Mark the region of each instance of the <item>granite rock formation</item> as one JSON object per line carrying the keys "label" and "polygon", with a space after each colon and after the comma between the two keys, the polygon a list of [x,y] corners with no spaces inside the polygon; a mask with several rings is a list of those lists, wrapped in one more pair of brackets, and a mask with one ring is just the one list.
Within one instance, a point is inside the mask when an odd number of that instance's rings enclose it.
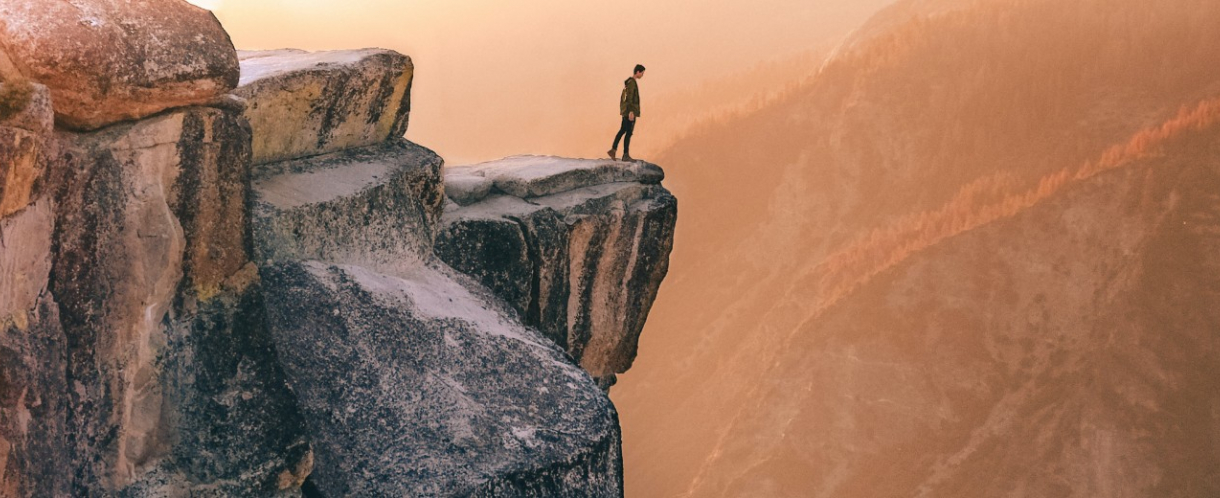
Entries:
{"label": "granite rock formation", "polygon": [[267,269],[269,319],[290,381],[307,418],[318,464],[310,480],[327,496],[622,496],[620,442],[616,411],[581,369],[567,362],[562,352],[536,332],[515,321],[507,309],[498,309],[494,296],[475,294],[477,287],[442,266],[424,265],[389,276],[362,267],[312,262],[277,264]]}
{"label": "granite rock formation", "polygon": [[238,58],[228,35],[210,12],[178,0],[148,0],[137,2],[125,0],[6,0],[0,3],[0,73],[7,79],[19,75],[49,87],[54,100],[57,124],[73,129],[92,130],[121,121],[142,118],[167,109],[211,102],[233,89],[238,83]]}
{"label": "granite rock formation", "polygon": [[565,350],[607,390],[617,376],[631,367],[646,318],[667,270],[677,213],[676,199],[659,184],[665,173],[650,163],[521,156],[468,167],[450,168],[446,173],[446,192],[451,201],[436,243],[437,254],[451,266],[471,275],[506,300],[530,326],[537,327]]}
{"label": "granite rock formation", "polygon": [[55,262],[50,289],[60,304],[60,320],[68,342],[67,378],[73,385],[68,424],[76,429],[68,438],[78,471],[74,489],[147,489],[154,496],[159,488],[184,486],[162,474],[184,473],[186,481],[206,483],[228,492],[272,491],[279,473],[293,470],[307,451],[301,421],[280,372],[263,323],[259,279],[250,259],[250,243],[245,201],[250,172],[250,131],[239,113],[209,108],[193,108],[88,134],[58,133],[52,181],[56,201]]}
{"label": "granite rock formation", "polygon": [[257,163],[280,161],[376,144],[405,134],[410,110],[410,93],[414,70],[411,58],[389,50],[367,49],[346,51],[310,52],[297,50],[239,51],[242,73],[237,95],[248,100],[247,116],[254,130],[254,158]]}
{"label": "granite rock formation", "polygon": [[[22,1],[0,3],[0,97],[0,323],[0,496],[236,497],[299,496],[622,496],[621,440],[616,409],[591,376],[558,344],[520,309],[467,274],[451,269],[434,253],[448,203],[442,160],[435,153],[401,138],[409,111],[411,59],[382,49],[314,54],[292,51],[243,55],[246,84],[225,96],[236,81],[232,45],[211,16],[176,0],[55,2],[37,7]],[[552,164],[541,178],[528,163],[508,177],[487,168],[487,195],[515,188],[562,215],[537,221],[552,240],[541,264],[569,273],[588,271],[591,289],[606,275],[634,275],[628,284],[645,286],[579,312],[613,323],[641,322],[663,274],[669,241],[631,250],[644,226],[659,223],[658,238],[672,233],[672,198],[661,188],[659,167]],[[571,263],[568,230],[581,225],[611,242],[595,266]],[[43,19],[72,36],[45,43],[30,23]],[[131,65],[131,47],[145,47],[147,67]],[[182,53],[184,36],[202,45]],[[121,45],[114,36],[119,25],[129,29]],[[78,74],[52,72],[60,64]]]}
{"label": "granite rock formation", "polygon": [[615,410],[585,372],[568,362],[561,349],[520,322],[510,308],[481,286],[442,264],[431,251],[443,207],[442,160],[430,151],[400,139],[360,149],[257,167],[255,221],[257,257],[267,278],[268,319],[289,380],[309,424],[318,467],[310,481],[325,496],[383,495],[424,496],[475,495],[550,496],[554,495],[621,496],[619,435]]}

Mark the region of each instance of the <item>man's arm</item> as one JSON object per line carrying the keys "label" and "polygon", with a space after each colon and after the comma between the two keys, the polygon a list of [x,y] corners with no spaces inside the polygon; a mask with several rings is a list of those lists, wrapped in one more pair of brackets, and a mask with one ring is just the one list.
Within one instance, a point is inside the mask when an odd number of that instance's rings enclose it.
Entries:
{"label": "man's arm", "polygon": [[640,110],[640,99],[638,85],[633,77],[628,83],[629,89],[629,100],[628,105],[629,115],[629,119],[633,120],[641,115]]}

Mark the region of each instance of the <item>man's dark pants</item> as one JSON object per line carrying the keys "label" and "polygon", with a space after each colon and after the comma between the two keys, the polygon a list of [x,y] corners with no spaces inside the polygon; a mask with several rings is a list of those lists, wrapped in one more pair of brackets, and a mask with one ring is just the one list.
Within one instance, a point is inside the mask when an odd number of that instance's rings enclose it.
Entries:
{"label": "man's dark pants", "polygon": [[631,120],[626,116],[623,116],[621,127],[617,135],[616,135],[612,149],[617,150],[620,140],[625,137],[623,152],[623,156],[627,157],[630,156],[629,151],[631,139],[633,134],[635,121]]}

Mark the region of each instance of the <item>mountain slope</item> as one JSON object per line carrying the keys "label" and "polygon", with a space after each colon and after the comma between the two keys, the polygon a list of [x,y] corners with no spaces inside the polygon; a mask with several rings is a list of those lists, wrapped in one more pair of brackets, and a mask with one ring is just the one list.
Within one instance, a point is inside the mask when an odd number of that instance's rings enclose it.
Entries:
{"label": "mountain slope", "polygon": [[[1220,95],[1220,31],[1220,4],[1197,0],[1173,0],[1152,5],[1131,1],[964,1],[958,10],[899,24],[832,60],[812,79],[765,107],[706,124],[661,156],[689,216],[678,227],[673,268],[641,343],[642,356],[614,393],[623,415],[628,493],[638,496],[911,496],[922,486],[931,496],[984,495],[1001,487],[1022,495],[1086,495],[1123,476],[1189,474],[1193,465],[1215,465],[1215,457],[1140,467],[1138,458],[1111,470],[1082,467],[1102,452],[1054,425],[1027,446],[1015,445],[1030,435],[954,413],[953,399],[975,391],[992,393],[969,404],[971,412],[1012,418],[1021,404],[998,393],[1011,366],[990,359],[993,345],[943,357],[935,347],[913,348],[921,333],[944,338],[1027,329],[1019,310],[1036,311],[1078,341],[1070,348],[1043,348],[1045,354],[1074,354],[1093,371],[1116,356],[1085,354],[1109,344],[1080,330],[1098,330],[1122,307],[1114,300],[1069,318],[1060,307],[1019,307],[1041,294],[1053,304],[1071,298],[1149,293],[1103,277],[1078,280],[1050,271],[1017,286],[1013,268],[969,264],[960,251],[997,255],[1018,243],[1068,252],[1044,260],[1088,266],[1087,246],[1115,252],[1114,264],[1121,266],[1189,250],[1172,244],[1149,253],[1132,249],[1121,229],[1100,215],[1025,233],[1059,214],[1032,214],[1052,203],[1073,204],[1071,193],[1151,161],[1206,157],[1207,140],[1191,138],[1211,124],[1215,104],[1200,104]],[[1086,384],[1056,392],[1030,388],[1044,399],[1081,402],[1080,409],[1118,419],[1137,416],[1128,406],[1079,401],[1142,388],[1161,395],[1170,388],[1115,381],[1111,391]],[[922,264],[955,270],[956,280],[977,283],[970,293],[946,294],[928,274],[897,287],[899,268]],[[1158,204],[1185,196],[1179,187],[1140,190],[1149,200],[1128,208],[1136,220],[1169,209]],[[1004,233],[1015,240],[987,239],[935,259],[934,252],[1023,216],[1036,219]],[[884,324],[869,321],[880,316],[902,317],[915,299],[919,308],[986,309],[969,321],[960,313],[910,315]],[[1024,454],[1067,455],[1046,466],[994,457],[995,448]],[[1172,413],[1206,434],[1215,426],[1214,416],[1187,408]],[[989,431],[991,450],[961,452],[963,438]],[[1206,360],[1208,348],[1192,347],[1193,355],[1149,369],[1179,368]],[[1202,319],[1179,334],[1188,345],[1206,346],[1197,334],[1212,322]],[[1165,226],[1147,222],[1137,238],[1154,241],[1169,235]],[[1094,237],[1065,249],[1051,243],[1093,229]],[[1206,489],[1215,484],[1193,473],[1177,490]],[[1175,445],[1162,434],[1143,442],[1145,449],[1164,450]],[[1147,497],[1158,481],[1150,477],[1125,489]],[[1154,303],[1128,298],[1135,314],[1155,314]],[[973,465],[998,469],[963,480],[957,472]],[[1116,424],[1120,437],[1155,424]],[[1136,344],[1153,335],[1143,328],[1122,339]],[[957,375],[971,388],[939,389]],[[1034,345],[1051,340],[1031,332],[1018,338]],[[1171,310],[1186,312],[1207,304],[1206,297]],[[1170,359],[1166,342],[1149,354]],[[866,404],[859,396],[884,392]]]}

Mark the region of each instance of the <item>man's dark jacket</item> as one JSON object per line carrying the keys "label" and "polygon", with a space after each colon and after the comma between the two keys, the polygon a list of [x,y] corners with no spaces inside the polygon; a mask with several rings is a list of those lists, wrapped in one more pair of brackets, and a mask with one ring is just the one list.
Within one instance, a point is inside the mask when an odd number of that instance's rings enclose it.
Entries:
{"label": "man's dark jacket", "polygon": [[640,99],[637,81],[633,76],[625,81],[625,87],[622,94],[620,102],[620,115],[625,117],[632,111],[637,118],[641,115],[640,110]]}

